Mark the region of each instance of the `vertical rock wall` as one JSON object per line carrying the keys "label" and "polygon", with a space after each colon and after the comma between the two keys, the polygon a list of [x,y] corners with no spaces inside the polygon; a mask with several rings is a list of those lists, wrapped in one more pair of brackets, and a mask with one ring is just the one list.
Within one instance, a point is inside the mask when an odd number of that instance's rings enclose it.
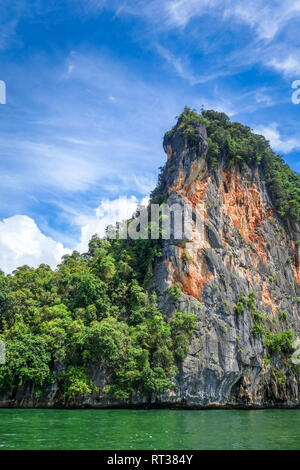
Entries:
{"label": "vertical rock wall", "polygon": [[[198,329],[193,338],[189,353],[184,363],[172,394],[161,398],[162,403],[186,404],[190,406],[296,406],[300,404],[299,374],[297,367],[299,349],[290,361],[282,354],[272,354],[264,344],[262,335],[253,335],[257,315],[264,317],[263,326],[274,334],[293,329],[295,337],[295,347],[299,348],[300,326],[300,293],[299,250],[300,228],[295,223],[284,226],[274,212],[261,169],[257,166],[250,168],[242,175],[237,166],[227,168],[221,160],[214,169],[209,171],[206,160],[207,138],[205,126],[199,124],[200,138],[196,145],[189,146],[186,139],[178,133],[165,137],[164,146],[168,159],[164,171],[164,191],[169,197],[169,204],[189,204],[194,211],[200,203],[204,205],[205,233],[201,235],[194,228],[191,240],[168,240],[164,242],[162,259],[158,261],[150,288],[157,292],[160,309],[170,318],[177,310],[197,313]],[[241,296],[248,298],[252,291],[255,295],[254,307],[244,301],[242,314],[235,311]],[[181,286],[182,292],[179,300],[174,300],[165,290],[172,285]]]}

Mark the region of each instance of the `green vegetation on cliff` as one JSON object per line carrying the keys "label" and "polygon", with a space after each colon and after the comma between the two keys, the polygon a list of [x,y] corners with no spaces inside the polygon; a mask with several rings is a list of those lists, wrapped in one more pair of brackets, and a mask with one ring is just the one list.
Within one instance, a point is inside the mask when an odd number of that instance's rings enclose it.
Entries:
{"label": "green vegetation on cliff", "polygon": [[243,173],[250,167],[257,165],[262,168],[266,184],[274,206],[278,214],[283,220],[292,219],[300,223],[300,175],[295,173],[284,161],[282,157],[273,152],[268,142],[263,136],[252,133],[250,128],[237,122],[231,122],[226,114],[210,110],[202,110],[201,115],[186,107],[183,112],[178,118],[177,124],[170,131],[165,134],[165,139],[172,138],[177,132],[185,137],[189,146],[196,145],[200,137],[198,129],[199,124],[204,124],[207,130],[208,140],[208,147],[207,158],[209,166],[212,170],[221,160],[228,166],[238,165]]}
{"label": "green vegetation on cliff", "polygon": [[35,397],[42,395],[46,386],[56,381],[64,395],[74,400],[78,395],[91,393],[96,389],[92,379],[96,368],[105,367],[111,379],[104,392],[119,398],[129,398],[133,392],[139,392],[150,396],[152,392],[163,393],[172,386],[171,379],[177,372],[176,365],[184,359],[188,350],[189,340],[196,326],[195,315],[180,313],[167,322],[157,308],[155,297],[147,295],[142,286],[150,265],[151,257],[155,255],[155,250],[141,240],[129,243],[126,250],[124,241],[118,240],[109,242],[93,236],[88,253],[81,255],[77,252],[64,257],[63,261],[55,272],[45,264],[36,269],[25,266],[19,268],[11,275],[5,276],[0,270],[0,339],[6,344],[6,364],[0,366],[0,390],[13,392],[19,387],[30,387]]}

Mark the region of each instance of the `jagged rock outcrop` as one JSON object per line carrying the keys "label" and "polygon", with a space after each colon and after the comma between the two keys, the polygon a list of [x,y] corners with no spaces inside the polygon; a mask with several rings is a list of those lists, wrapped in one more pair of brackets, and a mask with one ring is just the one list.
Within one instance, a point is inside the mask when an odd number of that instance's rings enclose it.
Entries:
{"label": "jagged rock outcrop", "polygon": [[[205,233],[203,238],[194,230],[191,241],[165,240],[163,246],[163,255],[156,265],[154,278],[150,287],[157,292],[160,310],[170,317],[177,310],[197,313],[198,328],[171,395],[162,398],[161,402],[194,406],[300,406],[300,393],[299,374],[296,370],[298,349],[290,362],[281,353],[269,355],[262,336],[253,333],[257,311],[262,317],[266,327],[273,335],[292,328],[296,339],[300,337],[300,290],[299,251],[300,227],[291,221],[284,225],[276,215],[265,184],[263,170],[256,164],[242,174],[237,165],[229,167],[221,158],[213,170],[209,171],[206,157],[208,144],[205,126],[198,124],[199,141],[193,146],[188,145],[186,137],[178,132],[165,136],[164,147],[168,160],[164,170],[164,186],[161,190],[169,195],[168,204],[189,204],[195,210],[198,204],[204,204]],[[182,292],[178,301],[167,295],[165,290],[171,285],[182,285]],[[250,307],[240,302],[241,296],[248,297],[250,292],[256,299]],[[242,312],[238,313],[236,306],[240,303]],[[293,344],[299,348],[299,339]]]}

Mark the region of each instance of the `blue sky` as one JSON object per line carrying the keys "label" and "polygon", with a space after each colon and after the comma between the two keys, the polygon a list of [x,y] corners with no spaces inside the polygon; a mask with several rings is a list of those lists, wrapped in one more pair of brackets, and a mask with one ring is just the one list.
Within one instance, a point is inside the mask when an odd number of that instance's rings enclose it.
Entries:
{"label": "blue sky", "polygon": [[36,265],[44,261],[54,266],[68,249],[85,249],[89,237],[96,231],[101,232],[111,219],[129,216],[136,204],[146,197],[155,184],[158,170],[165,160],[161,137],[174,123],[174,118],[187,105],[200,111],[201,105],[226,112],[234,120],[241,121],[267,137],[275,150],[282,154],[295,171],[299,171],[300,133],[300,106],[292,103],[292,82],[300,79],[300,0],[248,0],[106,0],[2,0],[0,10],[0,79],[5,81],[7,88],[7,104],[0,106],[0,175],[0,267],[7,272],[24,263]]}

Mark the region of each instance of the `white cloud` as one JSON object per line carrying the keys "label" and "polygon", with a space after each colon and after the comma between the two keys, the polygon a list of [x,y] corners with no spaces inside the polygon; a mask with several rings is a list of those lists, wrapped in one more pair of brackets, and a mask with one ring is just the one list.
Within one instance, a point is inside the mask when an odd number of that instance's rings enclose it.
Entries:
{"label": "white cloud", "polygon": [[0,49],[6,49],[10,44],[15,37],[16,32],[17,22],[18,21],[14,20],[8,23],[7,23],[1,27],[0,40]]}
{"label": "white cloud", "polygon": [[274,123],[268,126],[262,126],[256,127],[253,131],[254,133],[265,136],[265,137],[270,143],[273,150],[284,153],[288,153],[300,149],[300,139],[292,137],[282,137],[278,129],[279,125],[278,123]]}
{"label": "white cloud", "polygon": [[239,95],[239,102],[238,104],[234,103],[232,98],[230,99],[226,99],[222,97],[217,96],[215,99],[207,99],[205,96],[199,103],[198,107],[200,108],[201,105],[203,105],[205,109],[212,109],[219,112],[224,112],[227,116],[231,118],[240,112],[240,104],[241,98]]}
{"label": "white cloud", "polygon": [[295,56],[289,55],[289,56],[279,59],[280,58],[275,58],[268,62],[268,65],[274,68],[278,71],[283,73],[286,76],[294,76],[298,74],[300,74],[300,62],[299,58]]}
{"label": "white cloud", "polygon": [[25,264],[36,267],[43,263],[49,264],[53,269],[60,261],[62,256],[71,251],[63,247],[61,243],[57,242],[41,233],[34,220],[27,216],[21,215],[17,215],[0,221],[0,268],[6,273],[10,273],[17,267]]}
{"label": "white cloud", "polygon": [[[33,267],[37,267],[42,263],[47,264],[54,268],[59,264],[63,255],[72,253],[71,249],[64,247],[62,243],[56,241],[42,233],[33,219],[24,215],[17,215],[0,221],[0,269],[6,273],[10,273],[18,267],[26,264]],[[135,213],[138,204],[147,205],[150,198],[146,197],[139,201],[134,195],[130,197],[120,197],[114,200],[104,199],[94,211],[93,215],[77,214],[74,218],[74,224],[80,226],[81,232],[80,241],[72,248],[82,252],[87,251],[89,241],[94,234],[104,237],[106,227],[111,224],[128,219]]]}
{"label": "white cloud", "polygon": [[116,12],[116,15],[128,14],[136,16],[141,16],[156,24],[161,28],[185,27],[193,19],[208,13],[217,17],[223,18],[227,21],[229,17],[233,17],[236,21],[246,24],[256,31],[258,38],[270,40],[292,19],[300,13],[300,0],[251,0],[247,2],[244,0],[152,0],[150,3],[149,0],[109,0],[88,0],[80,5],[85,13],[98,13],[105,7]]}
{"label": "white cloud", "polygon": [[[107,5],[109,3],[108,0],[79,0],[79,5],[75,5],[75,6],[79,7],[83,10],[85,14],[95,13],[101,12]],[[74,6],[74,0],[68,0],[71,4],[73,8]],[[115,4],[114,0],[110,0],[113,1],[114,6]]]}
{"label": "white cloud", "polygon": [[225,13],[225,17],[234,16],[238,21],[246,23],[248,25],[256,31],[259,39],[265,39],[270,40],[274,38],[278,31],[282,29],[296,14],[300,12],[299,5],[300,5],[299,1],[287,0],[284,2],[276,0],[275,1],[267,2],[264,0],[254,0],[251,2],[237,1],[223,1],[224,4],[228,3]]}
{"label": "white cloud", "polygon": [[200,79],[200,78],[195,76],[189,69],[188,63],[184,63],[184,61],[180,58],[178,58],[172,54],[169,50],[159,45],[156,45],[156,49],[159,54],[172,66],[177,74],[178,75],[182,78],[186,80],[192,85],[199,83]]}
{"label": "white cloud", "polygon": [[[117,184],[120,195],[120,187],[124,194],[131,194],[132,188],[146,176],[159,166],[163,153],[161,145],[161,135],[166,125],[187,101],[183,96],[175,102],[171,87],[147,82],[137,71],[101,53],[87,52],[76,53],[73,51],[68,59],[64,58],[53,66],[42,67],[34,62],[30,62],[25,70],[35,92],[23,89],[14,108],[19,106],[23,114],[22,123],[27,124],[21,132],[10,123],[8,129],[13,127],[12,131],[7,132],[3,126],[0,142],[3,158],[0,159],[0,171],[2,178],[0,190],[0,206],[4,199],[1,195],[7,193],[12,198],[22,197],[19,207],[24,207],[21,213],[27,213],[23,203],[25,193],[39,197],[47,191],[56,192],[58,200],[68,192],[98,191],[100,198],[105,188],[109,193],[108,197],[116,196],[115,192],[110,190]],[[70,65],[70,58],[74,66],[71,79],[65,77],[63,73]],[[43,88],[35,87],[35,77],[44,77]],[[16,71],[17,82],[21,74]],[[20,79],[19,88],[24,85]],[[155,126],[152,125],[155,114]],[[140,190],[141,195],[146,193]]]}
{"label": "white cloud", "polygon": [[190,66],[187,59],[185,58],[176,57],[173,53],[166,48],[156,43],[156,49],[160,56],[164,58],[173,68],[177,74],[179,76],[190,83],[190,85],[202,84],[215,79],[221,76],[229,75],[233,73],[232,71],[222,69],[211,74],[206,74],[196,75],[191,71]]}
{"label": "white cloud", "polygon": [[[118,15],[128,14],[142,17],[152,24],[151,34],[157,34],[165,30],[186,28],[192,20],[198,19],[206,15],[223,22],[225,30],[230,25],[247,25],[253,33],[252,37],[246,32],[249,37],[248,46],[242,46],[235,60],[225,60],[221,70],[214,70],[206,75],[193,72],[186,57],[171,52],[167,49],[156,45],[156,49],[165,60],[171,64],[177,74],[188,81],[192,85],[206,82],[227,74],[227,68],[233,75],[235,66],[248,65],[260,62],[265,66],[270,66],[284,75],[291,75],[299,72],[299,64],[297,46],[291,41],[282,36],[277,40],[279,33],[283,31],[287,32],[289,26],[299,19],[300,13],[300,0],[252,0],[248,2],[241,0],[154,0],[150,2],[145,0],[133,0],[129,2],[117,0],[113,1],[106,7],[116,11]],[[185,34],[191,32],[186,30]]]}
{"label": "white cloud", "polygon": [[226,114],[232,119],[243,110],[243,113],[252,113],[261,108],[271,107],[287,101],[285,96],[283,99],[278,96],[278,90],[274,88],[269,88],[263,87],[241,93],[234,94],[231,92],[227,92],[218,85],[214,87],[214,97],[203,96],[195,101],[196,109],[200,109],[203,104],[205,109],[213,109],[220,112],[224,112]]}
{"label": "white cloud", "polygon": [[284,2],[277,0],[267,2],[266,0],[253,0],[247,3],[243,0],[172,0],[165,2],[165,9],[168,14],[167,25],[172,26],[183,27],[187,25],[191,19],[202,15],[206,13],[225,18],[234,17],[236,21],[246,24],[256,31],[259,39],[273,39],[277,32],[281,29],[293,18],[300,13],[300,0],[285,0]]}
{"label": "white cloud", "polygon": [[165,8],[168,13],[168,23],[171,25],[182,26],[186,26],[192,17],[201,15],[203,13],[209,8],[214,7],[218,0],[175,0],[166,2]]}
{"label": "white cloud", "polygon": [[147,205],[149,198],[145,197],[139,202],[135,196],[128,197],[120,197],[114,200],[103,200],[99,206],[94,210],[94,214],[90,215],[80,215],[76,217],[75,222],[76,224],[81,226],[81,237],[80,242],[76,248],[78,251],[83,252],[87,250],[89,240],[95,234],[102,236],[105,234],[105,230],[108,225],[128,219],[135,213],[138,204]]}

